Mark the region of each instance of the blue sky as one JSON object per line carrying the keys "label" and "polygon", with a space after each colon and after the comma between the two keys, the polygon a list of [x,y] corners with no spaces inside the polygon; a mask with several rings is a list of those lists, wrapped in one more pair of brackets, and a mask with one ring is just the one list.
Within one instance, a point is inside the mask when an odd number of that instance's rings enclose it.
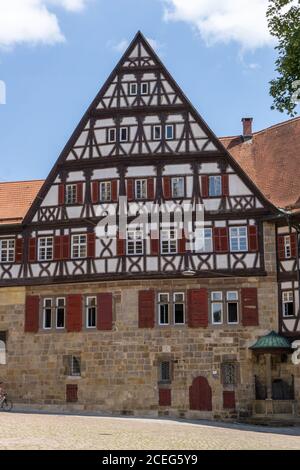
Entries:
{"label": "blue sky", "polygon": [[[5,22],[5,33],[0,34],[0,80],[5,82],[7,89],[6,105],[0,105],[0,152],[1,166],[0,181],[7,181],[45,178],[86,109],[120,57],[122,48],[140,29],[146,37],[152,40],[163,62],[203,117],[218,136],[239,134],[241,130],[241,117],[254,116],[254,130],[258,130],[289,118],[270,109],[272,101],[268,93],[268,82],[274,75],[274,45],[266,30],[262,10],[265,0],[253,0],[257,8],[256,17],[249,18],[243,9],[232,7],[232,0],[226,7],[226,0],[137,0],[36,0],[41,3],[39,12],[31,11],[33,0],[0,0],[0,13],[5,6],[22,1],[28,4],[28,10],[20,13],[17,24]],[[223,15],[221,24],[217,21],[219,11]],[[24,28],[25,19],[30,28]],[[36,13],[45,15],[39,18]]]}

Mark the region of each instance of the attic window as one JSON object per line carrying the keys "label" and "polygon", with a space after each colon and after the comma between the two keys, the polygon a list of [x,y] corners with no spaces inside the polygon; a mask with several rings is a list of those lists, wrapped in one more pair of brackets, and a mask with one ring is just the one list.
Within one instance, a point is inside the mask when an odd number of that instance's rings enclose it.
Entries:
{"label": "attic window", "polygon": [[129,95],[133,96],[137,95],[137,83],[135,82],[131,83],[129,83]]}
{"label": "attic window", "polygon": [[149,91],[149,83],[147,82],[142,82],[141,85],[141,94],[144,95],[148,95]]}

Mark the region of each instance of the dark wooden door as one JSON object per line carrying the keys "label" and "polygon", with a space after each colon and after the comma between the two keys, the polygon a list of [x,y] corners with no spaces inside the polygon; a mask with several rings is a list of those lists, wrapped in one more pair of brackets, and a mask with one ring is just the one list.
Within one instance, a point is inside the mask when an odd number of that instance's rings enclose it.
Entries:
{"label": "dark wooden door", "polygon": [[211,388],[206,378],[202,376],[199,376],[194,379],[192,384],[189,389],[190,410],[208,411],[212,411],[212,393]]}

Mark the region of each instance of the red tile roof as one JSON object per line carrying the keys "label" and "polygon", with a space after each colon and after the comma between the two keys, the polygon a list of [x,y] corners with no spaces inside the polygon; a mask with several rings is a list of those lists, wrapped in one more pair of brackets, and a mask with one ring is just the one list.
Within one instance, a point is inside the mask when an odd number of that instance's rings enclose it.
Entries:
{"label": "red tile roof", "polygon": [[33,181],[1,182],[0,185],[0,224],[20,223],[23,219],[36,196],[44,181],[42,180],[35,180]]}

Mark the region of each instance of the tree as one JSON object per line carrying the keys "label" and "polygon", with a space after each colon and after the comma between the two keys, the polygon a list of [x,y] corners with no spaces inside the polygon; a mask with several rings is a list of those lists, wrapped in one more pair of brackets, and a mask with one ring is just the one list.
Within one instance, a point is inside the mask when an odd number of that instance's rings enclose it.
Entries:
{"label": "tree", "polygon": [[269,0],[269,6],[267,12],[268,25],[271,34],[278,39],[278,43],[275,49],[278,51],[278,57],[275,63],[278,77],[270,81],[270,94],[273,98],[273,104],[271,109],[276,109],[282,112],[286,112],[292,117],[297,114],[296,109],[298,103],[300,103],[300,0]]}

